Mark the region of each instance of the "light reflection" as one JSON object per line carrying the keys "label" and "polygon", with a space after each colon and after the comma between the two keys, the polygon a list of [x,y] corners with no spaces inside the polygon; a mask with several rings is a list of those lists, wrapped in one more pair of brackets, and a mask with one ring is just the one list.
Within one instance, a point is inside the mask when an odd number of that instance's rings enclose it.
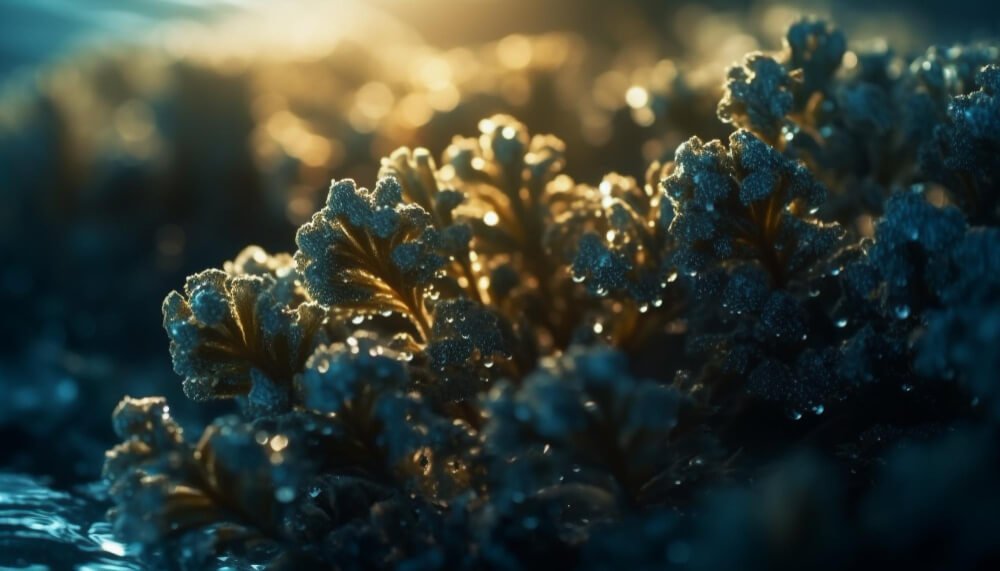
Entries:
{"label": "light reflection", "polygon": [[132,547],[114,540],[110,525],[104,519],[105,506],[92,497],[93,490],[82,490],[71,493],[50,488],[33,477],[15,474],[0,473],[0,537],[4,538],[3,549],[12,553],[46,553],[45,562],[53,569],[75,569],[95,571],[137,570],[142,568],[128,559],[136,554]]}

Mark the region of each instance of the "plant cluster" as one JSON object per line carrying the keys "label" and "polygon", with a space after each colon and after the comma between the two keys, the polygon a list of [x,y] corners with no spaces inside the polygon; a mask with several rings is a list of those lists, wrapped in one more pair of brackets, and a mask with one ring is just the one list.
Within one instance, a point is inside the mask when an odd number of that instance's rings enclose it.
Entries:
{"label": "plant cluster", "polygon": [[999,404],[994,351],[1000,336],[1000,237],[997,192],[1000,175],[1000,51],[994,44],[933,48],[905,66],[888,50],[848,52],[845,36],[825,22],[804,19],[790,27],[781,53],[754,53],[729,71],[718,117],[735,128],[727,141],[689,139],[666,164],[652,164],[644,181],[611,173],[595,185],[575,181],[565,172],[564,143],[500,114],[481,121],[478,136],[455,139],[436,163],[427,149],[400,149],[384,159],[374,187],[336,179],[323,208],[298,230],[294,256],[249,248],[222,269],[198,273],[163,303],[173,363],[189,398],[234,400],[239,412],[217,418],[195,442],[185,438],[162,398],[124,399],[113,416],[122,443],[107,454],[115,533],[181,568],[244,564],[280,568],[388,569],[837,568],[905,559],[920,567],[971,568],[999,560],[992,515],[1000,505]]}

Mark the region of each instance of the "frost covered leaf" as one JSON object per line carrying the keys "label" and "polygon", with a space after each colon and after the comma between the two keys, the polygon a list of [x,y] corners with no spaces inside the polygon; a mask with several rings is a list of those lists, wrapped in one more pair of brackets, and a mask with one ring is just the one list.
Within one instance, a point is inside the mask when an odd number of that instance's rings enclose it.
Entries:
{"label": "frost covered leaf", "polygon": [[388,158],[382,159],[379,177],[394,177],[400,184],[404,199],[418,205],[431,214],[432,224],[441,234],[442,251],[448,255],[448,275],[457,277],[457,285],[474,299],[480,299],[479,284],[470,262],[470,252],[471,228],[468,223],[456,221],[455,211],[466,199],[464,192],[441,185],[438,180],[437,168],[429,152],[421,147],[414,150],[405,147],[395,150]]}
{"label": "frost covered leaf", "polygon": [[725,89],[725,94],[718,107],[718,115],[721,120],[739,127],[751,130],[770,142],[777,141],[785,121],[785,117],[792,109],[794,98],[793,90],[797,78],[790,73],[789,69],[770,56],[760,53],[753,53],[746,56],[742,64],[729,69]]}
{"label": "frost covered leaf", "polygon": [[796,92],[796,97],[799,107],[804,106],[814,93],[826,89],[836,72],[841,66],[847,47],[846,35],[824,20],[806,18],[794,22],[789,28],[784,39],[784,53],[788,68],[801,71],[801,81]]}
{"label": "frost covered leaf", "polygon": [[294,259],[303,275],[306,289],[319,302],[350,314],[365,315],[387,312],[399,313],[409,321],[417,338],[425,341],[430,331],[429,312],[424,299],[431,294],[437,274],[449,262],[449,256],[460,255],[466,245],[434,227],[429,213],[418,204],[403,202],[402,189],[395,177],[380,178],[374,190],[359,188],[351,179],[332,183],[326,206],[298,231],[296,239],[299,249]]}
{"label": "frost covered leaf", "polygon": [[250,409],[259,412],[278,412],[291,406],[289,391],[292,381],[316,346],[334,336],[334,327],[327,322],[327,311],[309,300],[290,257],[286,255],[271,257],[258,248],[248,248],[223,270],[209,270],[190,276],[182,293],[172,292],[163,303],[164,325],[171,342],[170,347],[175,371],[184,377],[185,393],[195,399],[243,397]]}
{"label": "frost covered leaf", "polygon": [[701,443],[685,430],[677,430],[685,398],[675,390],[652,381],[637,380],[628,375],[624,355],[607,349],[593,349],[589,351],[576,350],[529,375],[519,389],[503,385],[491,392],[487,404],[490,419],[484,429],[487,451],[497,459],[495,476],[512,489],[527,493],[560,483],[578,483],[603,488],[626,503],[655,500],[660,482],[699,473],[704,461],[699,455],[709,451],[696,446]]}
{"label": "frost covered leaf", "polygon": [[345,441],[356,446],[350,454],[341,453],[336,460],[356,469],[363,468],[374,479],[396,478],[422,489],[424,493],[451,493],[458,480],[468,480],[469,461],[467,456],[475,435],[463,421],[449,419],[432,410],[429,403],[418,393],[407,369],[408,358],[379,343],[373,336],[351,336],[346,342],[322,347],[310,358],[298,388],[303,403],[309,410],[332,417],[347,436]]}
{"label": "frost covered leaf", "polygon": [[[125,398],[114,411],[115,432],[125,441],[108,452],[104,472],[105,479],[109,482],[109,494],[116,504],[109,513],[118,537],[166,550],[168,559],[189,565],[200,566],[224,553],[229,545],[257,545],[247,556],[252,559],[270,560],[283,551],[268,532],[273,530],[274,487],[267,487],[268,495],[258,495],[263,490],[246,488],[262,481],[248,476],[254,469],[271,470],[266,454],[262,463],[251,462],[253,447],[270,452],[270,448],[260,448],[252,431],[239,436],[219,432],[218,428],[232,423],[224,419],[206,431],[206,435],[197,447],[187,444],[162,398],[133,399]],[[238,450],[228,445],[214,446],[216,438],[223,434],[229,442],[241,441],[246,445]],[[223,480],[238,475],[238,480]]]}
{"label": "frost covered leaf", "polygon": [[919,186],[908,192],[897,193],[887,202],[885,214],[876,227],[875,241],[869,255],[871,262],[886,284],[882,295],[887,308],[905,308],[907,312],[917,311],[934,302],[936,295],[950,279],[951,273],[947,264],[949,253],[962,238],[966,230],[966,223],[961,211],[951,205],[940,209],[929,202]]}
{"label": "frost covered leaf", "polygon": [[915,365],[918,371],[930,378],[956,379],[966,384],[976,397],[988,404],[993,415],[1000,416],[1000,387],[996,384],[997,352],[993,349],[1000,340],[1000,231],[994,228],[975,228],[969,230],[959,243],[951,248],[948,255],[952,272],[949,280],[942,282],[941,300],[946,304],[926,313],[927,327],[919,341]]}
{"label": "frost covered leaf", "polygon": [[571,183],[567,178],[558,176],[563,166],[564,143],[551,135],[530,136],[524,125],[509,116],[497,115],[479,122],[479,138],[458,138],[446,149],[439,177],[441,183],[462,192],[467,200],[455,212],[456,218],[467,222],[473,227],[475,257],[473,268],[488,300],[497,306],[515,325],[525,318],[534,323],[533,335],[543,334],[553,338],[557,344],[566,344],[572,332],[573,320],[567,315],[571,284],[562,267],[548,255],[544,246],[545,233],[552,223],[553,212],[550,203],[553,193],[552,185],[563,186]]}
{"label": "frost covered leaf", "polygon": [[719,140],[706,143],[695,137],[678,148],[672,170],[661,184],[675,214],[668,229],[678,245],[673,259],[682,272],[694,275],[716,264],[739,260],[755,262],[767,271],[776,286],[780,286],[832,251],[842,238],[839,227],[818,222],[809,212],[823,202],[826,192],[803,165],[788,159],[749,132],[741,130],[731,135],[728,150]]}
{"label": "frost covered leaf", "polygon": [[992,64],[982,68],[975,78],[979,89],[968,94],[954,97],[948,105],[946,120],[934,130],[933,140],[922,149],[922,160],[925,169],[934,179],[947,185],[953,196],[972,221],[995,224],[998,220],[1000,204],[1000,148],[1000,65]]}
{"label": "frost covered leaf", "polygon": [[647,307],[662,305],[664,284],[671,272],[666,262],[669,243],[661,220],[660,203],[662,195],[654,186],[641,186],[632,178],[610,173],[596,188],[579,184],[566,191],[555,193],[551,200],[556,218],[546,234],[546,248],[565,259],[570,266],[574,281],[582,283],[591,294],[601,297],[622,293]]}

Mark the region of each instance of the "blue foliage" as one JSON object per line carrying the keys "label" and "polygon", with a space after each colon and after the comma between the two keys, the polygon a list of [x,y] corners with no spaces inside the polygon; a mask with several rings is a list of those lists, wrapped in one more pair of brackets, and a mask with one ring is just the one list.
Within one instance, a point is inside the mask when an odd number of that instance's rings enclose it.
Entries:
{"label": "blue foliage", "polygon": [[295,257],[249,249],[223,268],[195,274],[163,304],[174,364],[190,397],[236,399],[241,414],[219,417],[194,444],[185,439],[162,399],[124,399],[113,419],[122,443],[107,455],[116,532],[181,565],[195,568],[223,553],[262,565],[376,569],[841,569],[904,562],[914,568],[987,568],[1000,557],[990,516],[997,508],[1000,309],[1000,234],[997,230],[997,48],[989,44],[931,50],[906,65],[889,49],[847,50],[846,36],[824,21],[808,19],[793,23],[780,53],[754,53],[729,71],[718,115],[736,128],[725,142],[692,137],[678,146],[671,161],[651,165],[645,182],[611,173],[594,186],[563,175],[565,145],[502,114],[481,121],[477,138],[456,138],[437,166],[427,149],[400,149],[384,159],[373,191],[346,180],[333,182],[326,205],[298,231]]}

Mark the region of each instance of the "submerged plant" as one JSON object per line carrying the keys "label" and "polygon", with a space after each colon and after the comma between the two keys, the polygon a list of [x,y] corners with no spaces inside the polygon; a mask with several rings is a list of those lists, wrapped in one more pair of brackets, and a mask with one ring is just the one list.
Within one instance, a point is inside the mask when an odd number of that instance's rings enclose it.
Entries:
{"label": "submerged plant", "polygon": [[[719,117],[738,127],[727,142],[691,139],[679,146],[672,161],[651,166],[645,182],[613,173],[591,186],[564,174],[564,143],[501,114],[481,121],[477,138],[456,138],[437,164],[428,150],[401,148],[385,159],[372,189],[336,179],[323,208],[298,230],[294,256],[249,248],[222,269],[195,274],[162,307],[175,368],[192,399],[235,399],[239,411],[213,421],[195,444],[185,438],[162,398],[125,399],[114,413],[115,429],[124,442],[109,453],[105,471],[115,505],[111,517],[120,536],[185,569],[236,561],[273,568],[418,569],[662,568],[837,567],[869,558],[888,561],[929,530],[891,525],[914,509],[923,517],[961,519],[950,506],[918,501],[924,470],[953,485],[978,467],[995,475],[997,391],[991,362],[975,358],[1000,342],[995,144],[997,71],[987,47],[947,52],[947,66],[974,61],[982,69],[953,71],[940,86],[922,72],[937,65],[933,50],[901,74],[890,73],[892,54],[854,54],[851,69],[844,71],[845,37],[826,23],[804,19],[791,27],[781,55],[753,54],[729,73]],[[933,438],[967,424],[947,441],[964,450],[962,466],[940,469],[940,442],[891,456],[884,478],[875,473],[891,444]],[[929,101],[937,122],[918,151],[904,141],[919,101]],[[985,533],[953,548],[972,565],[996,559]],[[982,496],[996,505],[996,479],[976,479]],[[814,452],[781,459],[806,444]]]}

